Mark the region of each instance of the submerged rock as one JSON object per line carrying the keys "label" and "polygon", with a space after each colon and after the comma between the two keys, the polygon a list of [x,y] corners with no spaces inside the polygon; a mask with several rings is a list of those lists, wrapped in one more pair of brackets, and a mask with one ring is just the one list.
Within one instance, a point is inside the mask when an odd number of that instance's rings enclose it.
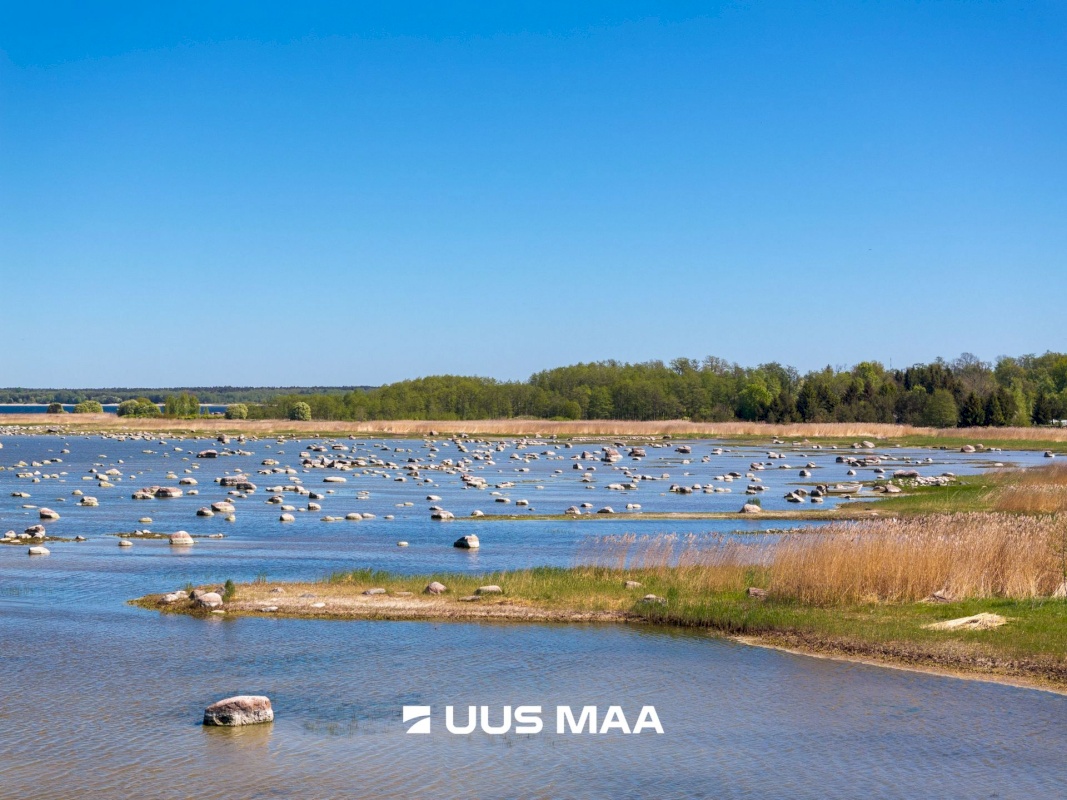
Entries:
{"label": "submerged rock", "polygon": [[204,714],[203,724],[207,726],[239,726],[272,722],[274,718],[274,713],[269,698],[265,696],[235,696],[218,701],[206,708]]}

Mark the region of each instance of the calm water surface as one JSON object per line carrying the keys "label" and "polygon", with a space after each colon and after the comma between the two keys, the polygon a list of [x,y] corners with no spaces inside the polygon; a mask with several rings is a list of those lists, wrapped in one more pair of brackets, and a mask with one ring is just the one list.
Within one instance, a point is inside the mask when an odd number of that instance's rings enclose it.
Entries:
{"label": "calm water surface", "polygon": [[[52,556],[29,559],[24,545],[0,546],[0,798],[559,797],[1057,797],[1067,783],[1067,698],[1046,693],[794,656],[738,645],[701,634],[645,627],[397,623],[175,617],[134,609],[124,601],[144,593],[233,578],[315,579],[335,570],[364,566],[408,572],[494,569],[573,562],[583,540],[602,533],[731,532],[738,523],[609,520],[433,523],[427,519],[427,493],[461,516],[476,508],[497,512],[488,491],[463,490],[455,475],[432,473],[432,485],[356,472],[323,501],[323,510],[280,525],[277,507],[265,505],[266,487],[300,478],[311,490],[322,491],[321,472],[300,470],[302,443],[251,442],[238,446],[256,455],[182,461],[209,443],[5,437],[0,462],[8,467],[59,456],[63,462],[0,471],[0,528],[19,530],[37,521],[35,505],[49,505],[63,515],[47,527],[53,536],[87,535],[87,543],[49,542]],[[604,489],[611,466],[598,468],[596,489],[585,489],[569,458],[515,463],[508,448],[482,474],[518,484],[505,492],[549,513],[592,496],[594,504],[668,509],[737,508],[739,495],[665,495],[669,482],[701,482],[764,457],[766,450],[749,449],[700,463],[713,444],[695,442],[688,466],[671,448],[651,451],[638,470],[672,478],[645,484],[625,498]],[[407,736],[399,716],[401,705],[542,705],[547,729],[541,735],[447,735],[438,716],[431,736]],[[558,705],[622,705],[633,719],[642,705],[656,706],[665,734],[557,736],[552,710]],[[198,725],[204,705],[235,693],[268,693],[278,714],[274,725],[238,730],[209,730]],[[195,517],[195,509],[226,494],[211,481],[240,467],[251,474],[260,491],[237,502],[237,522]],[[791,470],[764,470],[767,506],[800,482],[796,468],[814,459],[819,482],[845,478],[832,453],[805,453],[802,460],[787,451]],[[112,533],[135,528],[146,513],[154,530],[227,533],[182,552],[151,540],[120,550]],[[195,467],[200,497],[134,502],[129,493]],[[982,469],[991,459],[923,450],[893,456],[937,459],[923,474]],[[421,441],[362,446],[392,462],[430,457]],[[123,470],[113,490],[80,479],[95,464]],[[268,455],[298,470],[278,479],[254,474]],[[353,510],[375,512],[375,520],[324,524],[318,517]],[[453,549],[452,539],[476,531],[484,545],[476,554]],[[74,488],[101,499],[99,508],[77,508]],[[1033,463],[1033,456],[994,454],[1004,462]],[[15,475],[39,471],[40,483]],[[441,446],[437,461],[457,455]]]}

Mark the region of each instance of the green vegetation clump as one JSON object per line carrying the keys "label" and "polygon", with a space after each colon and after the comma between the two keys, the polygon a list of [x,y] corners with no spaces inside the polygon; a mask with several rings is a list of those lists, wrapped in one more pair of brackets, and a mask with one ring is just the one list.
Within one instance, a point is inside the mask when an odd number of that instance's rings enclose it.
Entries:
{"label": "green vegetation clump", "polygon": [[98,400],[88,400],[78,403],[74,406],[73,413],[79,414],[88,413],[103,413],[103,406]]}
{"label": "green vegetation clump", "polygon": [[227,579],[224,585],[224,589],[222,595],[221,595],[224,602],[229,602],[233,600],[236,594],[236,586],[232,580],[233,579]]}
{"label": "green vegetation clump", "polygon": [[225,413],[225,418],[232,420],[242,420],[248,418],[248,405],[241,403],[236,403],[227,406]]}
{"label": "green vegetation clump", "polygon": [[775,362],[747,368],[713,357],[633,364],[611,361],[566,366],[537,373],[525,381],[502,382],[488,378],[447,375],[426,377],[346,393],[281,395],[248,410],[251,417],[287,419],[295,402],[308,403],[316,420],[461,420],[515,418],[652,421],[677,419],[698,422],[749,421],[775,423],[886,423],[936,427],[1015,426],[1044,425],[1067,418],[1067,354],[1049,352],[1040,356],[1002,357],[993,365],[966,354],[952,361],[942,360],[895,370],[870,360],[840,371],[829,367],[804,374]]}
{"label": "green vegetation clump", "polygon": [[66,412],[62,404],[57,402],[54,402],[49,404],[47,408],[46,413],[51,414],[62,414],[66,413]]}
{"label": "green vegetation clump", "polygon": [[288,419],[296,421],[309,421],[313,418],[311,408],[307,402],[296,402],[289,408]]}
{"label": "green vegetation clump", "polygon": [[196,418],[200,416],[200,402],[196,395],[186,392],[175,395],[169,395],[165,398],[164,411],[165,416],[172,418]]}
{"label": "green vegetation clump", "polygon": [[161,413],[157,405],[147,398],[139,398],[127,400],[119,404],[116,412],[118,416],[123,417],[145,418],[150,417],[160,417]]}

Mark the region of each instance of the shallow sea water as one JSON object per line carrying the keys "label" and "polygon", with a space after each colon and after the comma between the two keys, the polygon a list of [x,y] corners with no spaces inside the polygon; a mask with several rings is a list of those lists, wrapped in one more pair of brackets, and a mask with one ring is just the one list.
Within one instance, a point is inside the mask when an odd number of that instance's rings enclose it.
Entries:
{"label": "shallow sea water", "polygon": [[[0,464],[48,458],[70,444],[62,463],[32,469],[68,475],[35,484],[0,471],[0,528],[20,530],[37,519],[23,504],[48,505],[63,515],[47,528],[57,536],[87,535],[87,543],[49,542],[52,556],[29,559],[24,546],[0,546],[0,798],[169,798],[534,797],[538,798],[799,797],[1056,797],[1067,783],[1067,698],[1043,692],[797,656],[741,645],[698,633],[651,627],[358,622],[170,617],[130,607],[124,601],[144,593],[233,578],[316,579],[336,570],[365,566],[412,573],[443,569],[473,571],[573,562],[586,537],[613,533],[732,532],[737,522],[608,520],[432,523],[428,520],[426,494],[441,495],[441,505],[463,516],[475,507],[494,512],[488,493],[461,489],[456,476],[432,474],[436,487],[350,473],[318,513],[304,513],[291,525],[280,524],[264,488],[286,480],[254,475],[266,455],[294,465],[310,490],[322,490],[320,471],[299,472],[298,443],[248,442],[255,456],[181,461],[210,443],[4,437]],[[766,454],[755,447],[700,465],[713,443],[695,442],[692,463],[684,466],[672,449],[650,450],[639,471],[671,474],[671,481],[645,483],[628,499],[653,509],[737,507],[739,495],[661,496],[666,484],[685,476],[699,483]],[[517,465],[507,451],[495,459],[507,480],[530,480],[519,487],[538,511],[556,512],[589,496],[620,509],[628,501],[603,488],[609,467],[597,469],[598,489],[584,490],[569,459]],[[536,735],[449,735],[443,727],[443,707],[515,705],[542,705],[546,731]],[[643,705],[655,706],[665,733],[556,735],[555,706],[622,705],[632,723]],[[205,705],[238,692],[268,694],[278,716],[272,725],[234,730],[206,730],[199,723]],[[237,502],[237,523],[195,517],[195,509],[225,495],[211,480],[238,467],[250,472],[260,491]],[[111,533],[133,529],[144,514],[154,517],[153,530],[227,533],[182,552],[159,540],[120,549]],[[201,496],[135,503],[128,495],[141,485],[164,484],[167,466],[182,475],[195,464]],[[923,450],[911,455],[938,459],[923,474],[981,469],[990,459]],[[402,705],[432,705],[433,733],[408,736],[400,717]],[[93,463],[109,467],[120,460],[126,479],[107,490],[80,478]],[[787,458],[794,467],[816,459],[818,480],[841,481],[833,452]],[[796,470],[767,470],[773,503],[797,480]],[[388,460],[428,456],[421,442],[389,442]],[[377,520],[323,524],[320,515],[372,510]],[[456,551],[450,541],[471,531],[483,539],[480,553]],[[100,508],[75,507],[74,488],[100,498]],[[1033,455],[995,454],[1004,462],[1032,463]],[[743,530],[775,525],[752,521]]]}

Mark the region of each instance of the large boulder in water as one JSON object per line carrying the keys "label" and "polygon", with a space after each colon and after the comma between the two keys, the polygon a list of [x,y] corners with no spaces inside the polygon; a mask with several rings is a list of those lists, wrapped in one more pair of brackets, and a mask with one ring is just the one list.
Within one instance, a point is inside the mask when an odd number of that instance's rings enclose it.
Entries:
{"label": "large boulder in water", "polygon": [[39,517],[43,520],[56,520],[60,519],[60,515],[56,512],[48,508],[43,507],[39,509]]}
{"label": "large boulder in water", "polygon": [[169,535],[169,541],[171,545],[180,546],[189,546],[194,544],[194,540],[188,532],[184,531],[178,531]]}
{"label": "large boulder in water", "polygon": [[208,609],[220,609],[223,605],[223,600],[220,594],[216,592],[204,592],[199,594],[194,598],[194,602],[201,608]]}
{"label": "large boulder in water", "polygon": [[274,713],[269,698],[265,696],[233,696],[219,701],[207,707],[204,712],[203,725],[208,726],[239,726],[272,722],[274,718]]}
{"label": "large boulder in water", "polygon": [[480,547],[480,543],[477,535],[472,534],[461,537],[454,542],[454,547],[464,549],[476,549]]}

